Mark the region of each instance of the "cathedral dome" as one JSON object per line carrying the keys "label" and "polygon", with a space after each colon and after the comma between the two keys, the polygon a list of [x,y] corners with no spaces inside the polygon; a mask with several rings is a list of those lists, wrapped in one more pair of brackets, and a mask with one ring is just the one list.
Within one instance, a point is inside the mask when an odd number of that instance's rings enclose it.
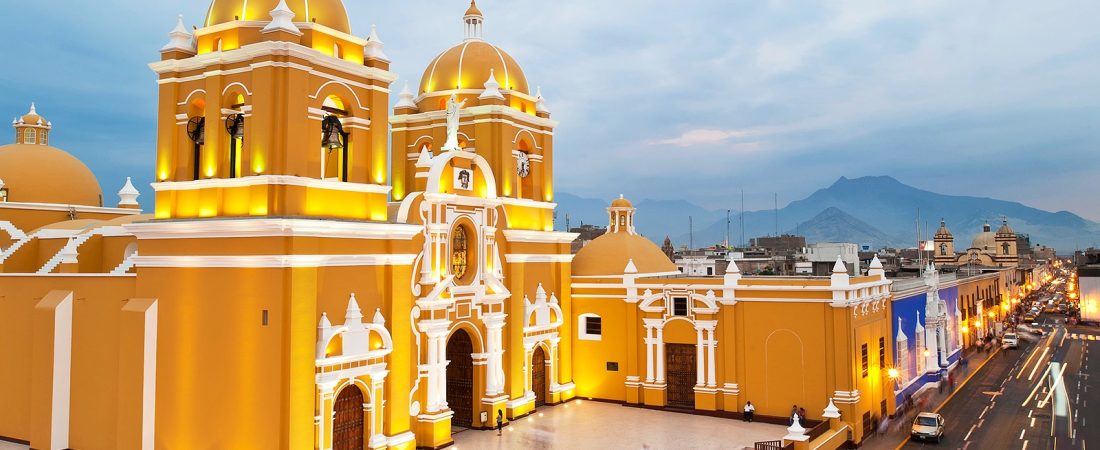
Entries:
{"label": "cathedral dome", "polygon": [[[248,21],[262,21],[266,22],[271,20],[270,12],[278,6],[280,0],[212,0],[203,26],[210,26],[237,20]],[[295,13],[294,21],[317,23],[344,33],[351,34],[351,28],[345,8],[341,0],[285,0],[288,8]]]}
{"label": "cathedral dome", "polygon": [[575,255],[571,266],[573,276],[622,276],[628,263],[632,261],[639,274],[674,273],[678,271],[676,266],[657,245],[640,235],[623,232],[609,232],[597,238],[586,245]]}
{"label": "cathedral dome", "polygon": [[613,201],[608,211],[610,218],[608,232],[587,244],[575,255],[571,265],[573,276],[620,276],[627,272],[627,266],[632,263],[635,269],[631,273],[646,274],[666,274],[679,272],[677,267],[657,245],[635,232],[633,223],[635,210],[627,199],[621,197]]}
{"label": "cathedral dome", "polygon": [[530,91],[526,77],[516,60],[506,52],[482,39],[483,16],[472,1],[463,19],[465,27],[465,41],[441,53],[427,66],[422,77],[419,90],[421,94],[457,89],[482,89],[492,73],[501,89],[517,91],[530,95]]}
{"label": "cathedral dome", "polygon": [[0,180],[3,180],[8,202],[46,203],[91,206],[102,206],[102,192],[97,179],[90,169],[78,159],[65,151],[46,145],[20,144],[0,146]]}
{"label": "cathedral dome", "polygon": [[426,68],[420,84],[420,94],[455,89],[482,89],[492,70],[502,90],[514,90],[529,94],[528,82],[520,66],[507,52],[480,39],[472,39],[450,48],[439,55]]}
{"label": "cathedral dome", "polygon": [[990,224],[985,224],[983,227],[983,231],[976,236],[972,242],[971,248],[976,248],[982,250],[995,251],[997,247],[995,235],[991,230]]}

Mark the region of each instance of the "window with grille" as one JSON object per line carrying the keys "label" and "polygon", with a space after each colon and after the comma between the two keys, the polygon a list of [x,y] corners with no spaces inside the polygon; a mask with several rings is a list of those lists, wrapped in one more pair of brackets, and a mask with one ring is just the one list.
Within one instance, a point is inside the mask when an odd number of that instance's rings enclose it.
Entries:
{"label": "window with grille", "polygon": [[672,310],[674,316],[688,316],[688,298],[678,297],[673,299],[673,312]]}
{"label": "window with grille", "polygon": [[863,344],[861,348],[862,364],[862,369],[861,373],[863,378],[867,377],[869,373],[868,348],[868,344]]}
{"label": "window with grille", "polygon": [[597,315],[589,313],[578,315],[578,339],[583,340],[589,340],[598,341],[602,339],[602,318]]}
{"label": "window with grille", "polygon": [[885,340],[882,336],[879,339],[879,369],[886,369],[886,353]]}

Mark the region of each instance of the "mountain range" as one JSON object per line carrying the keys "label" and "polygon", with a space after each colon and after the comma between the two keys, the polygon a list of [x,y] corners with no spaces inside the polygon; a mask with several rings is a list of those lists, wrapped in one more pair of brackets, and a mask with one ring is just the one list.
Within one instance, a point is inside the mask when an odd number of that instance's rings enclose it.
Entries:
{"label": "mountain range", "polygon": [[[1014,202],[989,198],[940,194],[906,185],[889,176],[869,176],[857,178],[842,177],[831,185],[777,210],[746,211],[743,217],[746,241],[752,237],[774,235],[777,221],[781,224],[796,224],[793,228],[781,226],[781,232],[806,236],[808,242],[851,242],[875,246],[914,247],[917,239],[917,213],[919,209],[924,238],[931,239],[942,217],[954,235],[956,250],[964,250],[987,222],[997,229],[1003,216],[1016,232],[1029,235],[1032,245],[1041,244],[1055,248],[1062,254],[1100,243],[1100,225],[1067,211],[1049,212]],[[727,231],[727,210],[709,210],[685,200],[643,200],[633,203],[638,210],[635,222],[638,231],[658,244],[668,235],[677,246],[686,245],[691,241],[697,248],[723,242]],[[556,196],[558,225],[564,225],[564,215],[568,215],[570,225],[576,228],[581,222],[606,226],[608,201],[581,197],[560,191]],[[730,214],[729,230],[732,242],[737,243],[739,232],[739,211],[733,210]],[[692,224],[689,233],[689,216]]]}

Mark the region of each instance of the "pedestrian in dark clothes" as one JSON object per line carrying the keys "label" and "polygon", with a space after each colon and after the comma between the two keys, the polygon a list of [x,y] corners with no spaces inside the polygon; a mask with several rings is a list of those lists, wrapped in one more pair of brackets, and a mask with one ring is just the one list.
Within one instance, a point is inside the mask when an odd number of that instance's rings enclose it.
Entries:
{"label": "pedestrian in dark clothes", "polygon": [[498,414],[496,418],[496,427],[498,432],[498,436],[502,436],[503,416],[503,412],[502,410],[498,410]]}
{"label": "pedestrian in dark clothes", "polygon": [[805,424],[806,422],[806,410],[803,408],[799,408],[798,411],[799,420],[801,424]]}

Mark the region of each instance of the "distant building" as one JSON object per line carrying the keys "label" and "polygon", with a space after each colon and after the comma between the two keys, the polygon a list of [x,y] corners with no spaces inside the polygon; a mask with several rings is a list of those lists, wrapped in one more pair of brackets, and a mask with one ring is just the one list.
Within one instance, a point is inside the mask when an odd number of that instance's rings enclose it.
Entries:
{"label": "distant building", "polygon": [[812,274],[816,276],[821,276],[828,275],[831,271],[833,266],[838,258],[842,259],[850,274],[856,274],[859,267],[859,245],[852,243],[815,243],[808,246],[804,249],[803,254],[804,260],[812,263]]}
{"label": "distant building", "polygon": [[962,254],[955,253],[954,238],[943,220],[934,237],[934,260],[941,268],[946,266],[1013,267],[1018,265],[1020,261],[1018,250],[1019,235],[1010,227],[1006,218],[999,229],[995,232],[991,231],[990,223],[984,224],[982,231],[973,240],[969,248]]}
{"label": "distant building", "polygon": [[750,239],[750,246],[768,250],[774,253],[798,252],[802,249],[806,247],[806,237],[785,234],[780,236],[767,236]]}
{"label": "distant building", "polygon": [[571,252],[575,254],[586,245],[593,240],[606,233],[607,228],[588,224],[583,224],[579,227],[569,229],[569,232],[574,233],[578,233],[578,237],[571,243]]}

